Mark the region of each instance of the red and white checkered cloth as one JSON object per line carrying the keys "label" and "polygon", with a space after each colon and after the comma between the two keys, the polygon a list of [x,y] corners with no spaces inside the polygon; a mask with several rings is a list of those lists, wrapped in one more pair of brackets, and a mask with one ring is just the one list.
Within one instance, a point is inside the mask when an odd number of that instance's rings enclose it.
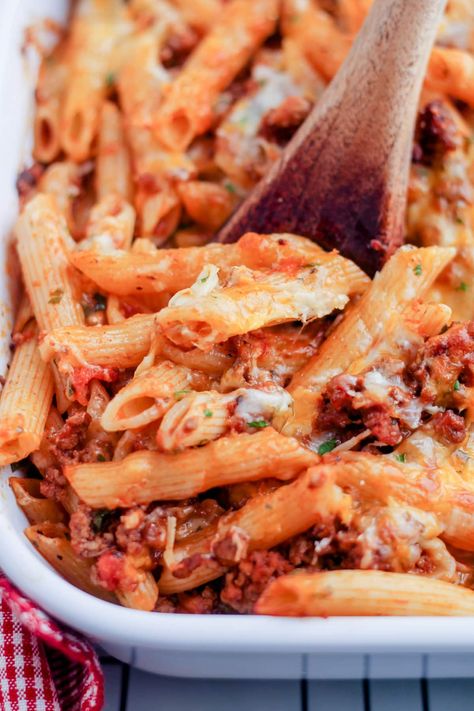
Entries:
{"label": "red and white checkered cloth", "polygon": [[97,655],[91,644],[76,634],[62,628],[22,594],[0,573],[0,711],[99,711],[103,708],[104,698],[103,676]]}

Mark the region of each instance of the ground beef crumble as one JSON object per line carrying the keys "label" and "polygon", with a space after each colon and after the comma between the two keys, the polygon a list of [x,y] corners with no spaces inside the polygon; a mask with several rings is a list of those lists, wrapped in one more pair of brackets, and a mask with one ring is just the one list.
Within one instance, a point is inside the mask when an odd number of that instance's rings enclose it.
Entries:
{"label": "ground beef crumble", "polygon": [[410,369],[413,375],[421,387],[421,399],[429,404],[435,402],[447,406],[455,404],[460,396],[457,383],[471,387],[474,383],[474,320],[466,323],[456,324],[452,326],[442,334],[428,339],[423,347],[418,353],[416,358]]}
{"label": "ground beef crumble", "polygon": [[465,439],[467,431],[465,421],[463,417],[452,410],[447,410],[443,413],[437,413],[433,418],[432,423],[434,430],[441,440],[448,444],[453,443],[460,443]]}
{"label": "ground beef crumble", "polygon": [[310,113],[312,106],[311,102],[307,98],[296,96],[290,96],[283,101],[278,107],[269,110],[263,117],[258,134],[270,142],[276,143],[281,146],[285,146]]}
{"label": "ground beef crumble", "polygon": [[293,565],[278,552],[265,550],[267,551],[255,551],[225,575],[224,586],[221,591],[220,596],[222,601],[238,612],[245,613],[251,612],[255,603],[263,591],[271,581],[280,576],[289,573],[293,570]]}
{"label": "ground beef crumble", "polygon": [[86,443],[86,437],[88,428],[91,421],[90,415],[84,409],[75,409],[68,417],[59,429],[55,429],[48,433],[47,437],[49,444],[49,449],[51,454],[60,465],[65,465],[79,462]]}
{"label": "ground beef crumble", "polygon": [[425,106],[418,118],[413,155],[414,162],[423,164],[431,167],[435,161],[441,158],[447,153],[456,149],[459,144],[457,127],[449,111],[441,100],[434,100]]}

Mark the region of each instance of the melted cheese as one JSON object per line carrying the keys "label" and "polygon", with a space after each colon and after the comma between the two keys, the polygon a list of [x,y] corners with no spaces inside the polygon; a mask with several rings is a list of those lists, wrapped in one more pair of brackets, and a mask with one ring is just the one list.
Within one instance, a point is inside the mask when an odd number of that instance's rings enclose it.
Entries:
{"label": "melted cheese", "polygon": [[261,390],[252,388],[240,390],[235,413],[237,417],[247,423],[257,420],[261,417],[270,418],[274,416],[287,414],[291,409],[293,404],[293,400],[290,394],[284,388],[276,387],[271,390]]}

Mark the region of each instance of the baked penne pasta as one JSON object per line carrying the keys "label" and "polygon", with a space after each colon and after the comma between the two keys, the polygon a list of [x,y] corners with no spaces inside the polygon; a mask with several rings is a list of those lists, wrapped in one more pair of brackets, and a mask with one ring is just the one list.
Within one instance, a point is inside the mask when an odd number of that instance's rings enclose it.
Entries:
{"label": "baked penne pasta", "polygon": [[[270,548],[319,522],[323,524],[332,521],[337,517],[347,521],[350,516],[350,501],[330,478],[320,477],[312,468],[290,484],[279,488],[273,492],[256,496],[239,510],[229,514],[220,521],[217,526],[211,526],[186,540],[173,550],[173,566],[166,566],[159,580],[160,589],[164,595],[188,590],[221,576],[229,565],[235,564],[250,551]],[[199,556],[203,562],[185,577],[174,575],[177,569],[194,556]],[[232,550],[235,557],[230,560],[224,556],[229,556]],[[229,537],[232,546],[223,545]],[[237,542],[232,542],[232,537],[237,532]],[[219,561],[219,551],[223,564]],[[209,557],[212,551],[215,557]]]}
{"label": "baked penne pasta", "polygon": [[184,348],[195,347],[205,350],[232,337],[260,328],[290,321],[300,321],[305,322],[328,315],[335,310],[344,308],[352,296],[364,290],[366,282],[357,268],[353,269],[352,263],[335,255],[333,260],[323,265],[316,263],[289,274],[252,271],[244,267],[235,267],[220,281],[218,268],[211,265],[205,267],[191,287],[176,294],[156,317],[157,326],[170,341]]}
{"label": "baked penne pasta", "polygon": [[171,500],[189,497],[217,486],[224,486],[235,482],[259,480],[270,476],[285,480],[293,477],[301,470],[315,461],[315,456],[303,448],[294,439],[284,438],[270,428],[250,435],[243,434],[220,439],[205,446],[173,455],[149,451],[135,452],[121,461],[98,464],[83,464],[68,466],[64,471],[69,482],[80,498],[93,508],[114,508],[152,502],[158,499]]}
{"label": "baked penne pasta", "polygon": [[69,73],[61,119],[61,144],[68,157],[77,162],[90,158],[92,143],[98,132],[101,108],[108,90],[107,86],[110,56],[119,37],[119,25],[122,19],[120,0],[80,0],[73,19],[68,55]]}
{"label": "baked penne pasta", "polygon": [[158,587],[151,573],[142,573],[143,579],[138,581],[136,589],[132,591],[117,591],[117,597],[119,601],[123,606],[144,611],[152,611],[155,607],[158,597]]}
{"label": "baked penne pasta", "polygon": [[115,251],[106,254],[95,250],[80,250],[70,254],[71,262],[102,289],[125,296],[139,293],[174,293],[192,285],[206,264],[213,264],[223,269],[242,264],[253,269],[273,269],[279,271],[302,268],[308,265],[318,264],[329,270],[347,269],[361,285],[368,286],[369,280],[365,274],[355,266],[335,253],[327,253],[307,239],[293,235],[259,235],[255,233],[247,233],[234,245],[209,244],[202,247],[191,247],[176,249],[148,249],[141,251],[136,247],[138,240],[134,242],[135,248],[132,252]]}
{"label": "baked penne pasta", "polygon": [[23,459],[39,447],[50,408],[53,394],[53,378],[49,365],[43,362],[39,353],[37,339],[37,330],[31,321],[21,333],[21,342],[17,345],[0,399],[0,466]]}
{"label": "baked penne pasta", "polygon": [[212,26],[219,18],[222,11],[222,4],[220,0],[195,0],[191,4],[185,0],[174,0],[173,4],[177,7],[182,14],[184,20],[192,26],[204,33],[209,30]]}
{"label": "baked penne pasta", "polygon": [[48,166],[41,177],[38,184],[38,192],[45,193],[54,196],[58,208],[66,220],[69,231],[73,234],[75,227],[74,202],[80,193],[82,180],[80,167],[71,161],[58,161]]}
{"label": "baked penne pasta", "polygon": [[427,460],[425,464],[412,463],[405,454],[402,462],[385,460],[382,465],[378,457],[349,452],[340,455],[336,463],[326,465],[330,474],[335,473],[337,482],[343,489],[355,494],[362,499],[387,503],[391,498],[418,508],[434,512],[443,526],[442,538],[451,544],[464,550],[474,550],[474,530],[471,513],[474,500],[474,488],[472,483],[463,479],[447,461]]}
{"label": "baked penne pasta", "polygon": [[70,543],[67,539],[65,526],[59,523],[52,523],[45,522],[28,527],[25,532],[28,539],[55,570],[70,583],[90,594],[113,603],[116,598],[100,586],[93,583],[90,578],[91,562],[78,558],[73,551]]}
{"label": "baked penne pasta", "polygon": [[81,326],[58,328],[51,333],[43,337],[40,347],[42,357],[47,361],[57,358],[66,362],[72,366],[93,364],[99,366],[125,368],[137,366],[149,350],[153,333],[154,316],[150,314],[140,314],[113,325],[99,326],[92,328]]}
{"label": "baked penne pasta", "polygon": [[188,181],[181,184],[178,188],[178,194],[185,208],[188,215],[198,224],[212,231],[216,231],[230,216],[236,204],[236,202],[231,193],[223,186],[203,181]]}
{"label": "baked penne pasta", "polygon": [[[160,62],[159,57],[167,36],[175,25],[176,19],[173,9],[166,3],[157,3],[150,13],[155,22],[147,31],[133,35],[127,45],[127,56],[119,76],[118,85],[121,106],[124,114],[125,131],[131,148],[135,187],[135,204],[139,217],[141,235],[152,237],[157,243],[161,243],[177,228],[181,213],[181,205],[174,186],[174,180],[184,180],[194,174],[193,162],[181,152],[174,149],[166,150],[152,132],[152,124],[161,101],[163,86],[170,77]],[[145,14],[148,18],[150,14],[145,8]]]}
{"label": "baked penne pasta", "polygon": [[211,391],[187,394],[186,391],[179,393],[178,401],[165,413],[157,433],[157,444],[162,451],[171,452],[213,441],[223,435],[231,429],[247,431],[263,429],[269,425],[275,413],[289,413],[292,404],[287,392],[281,388],[268,389],[242,388],[225,394]]}
{"label": "baked penne pasta", "polygon": [[30,524],[34,525],[46,522],[54,524],[64,522],[65,516],[64,512],[56,502],[41,495],[40,488],[40,480],[36,479],[17,477],[10,477],[9,482],[18,504],[24,513]]}
{"label": "baked penne pasta", "polygon": [[338,15],[343,26],[349,33],[353,34],[357,32],[361,27],[373,3],[373,0],[340,0],[338,8]]}
{"label": "baked penne pasta", "polygon": [[237,0],[223,8],[218,22],[214,25],[187,62],[183,71],[171,84],[154,120],[155,133],[161,142],[169,148],[186,149],[194,138],[210,128],[213,120],[213,108],[220,92],[227,87],[240,70],[244,67],[252,53],[275,29],[279,4],[273,0],[256,0],[250,4],[245,0]]}
{"label": "baked penne pasta", "polygon": [[117,195],[130,202],[132,198],[132,173],[131,160],[125,134],[123,118],[120,111],[114,103],[107,101],[103,104],[100,118],[96,164],[95,186],[98,199],[100,200],[110,195]]}
{"label": "baked penne pasta", "polygon": [[215,242],[215,233],[285,150],[347,56],[374,0],[79,0],[71,4],[70,23],[47,52],[32,32],[28,37],[41,53],[34,125],[34,163],[21,169],[17,182],[20,214],[16,231],[20,276],[14,259],[7,269],[20,286],[13,338],[14,356],[0,398],[0,465],[30,459],[25,476],[11,478],[12,489],[30,524],[26,535],[59,573],[82,589],[135,610],[184,613],[331,614],[471,614],[474,576],[474,383],[472,369],[474,346],[474,119],[473,115],[474,11],[471,0],[449,0],[425,76],[414,136],[404,245],[372,280],[352,262],[300,235],[246,233],[232,245]]}
{"label": "baked penne pasta", "polygon": [[81,326],[84,322],[84,315],[77,298],[74,273],[67,259],[67,251],[70,246],[70,238],[64,218],[60,212],[54,197],[40,193],[27,204],[15,227],[15,232],[17,239],[17,248],[22,268],[25,285],[39,328],[45,332],[63,326]]}
{"label": "baked penne pasta", "polygon": [[474,55],[465,51],[453,48],[435,47],[431,56],[426,81],[428,87],[451,96],[455,99],[463,101],[470,106],[474,106],[474,92],[473,88],[474,78]]}
{"label": "baked penne pasta", "polygon": [[283,576],[272,582],[257,602],[255,610],[258,614],[289,616],[384,616],[425,616],[435,615],[448,616],[469,616],[474,614],[474,592],[449,583],[420,576],[378,571],[368,571],[358,570],[348,571],[339,570],[326,572]]}
{"label": "baked penne pasta", "polygon": [[306,57],[317,71],[327,80],[331,80],[343,62],[352,45],[352,37],[346,34],[338,27],[334,18],[320,8],[314,3],[307,2],[299,3],[295,0],[285,0],[283,7],[282,29],[284,37],[295,39]]}
{"label": "baked penne pasta", "polygon": [[104,250],[127,249],[131,244],[134,232],[135,222],[135,211],[129,203],[117,194],[109,194],[96,203],[90,214],[86,229],[86,236],[80,245],[80,249]]}
{"label": "baked penne pasta", "polygon": [[161,418],[166,411],[185,393],[189,392],[193,385],[193,373],[190,369],[176,365],[169,361],[164,361],[158,365],[153,367],[134,377],[110,402],[105,409],[101,419],[102,427],[108,431],[116,431],[141,427]]}
{"label": "baked penne pasta", "polygon": [[68,68],[64,45],[59,45],[55,50],[42,59],[36,91],[36,109],[34,119],[34,139],[33,154],[35,159],[40,162],[48,163],[53,161],[57,158],[61,148],[60,137],[61,103],[68,77]]}
{"label": "baked penne pasta", "polygon": [[374,279],[372,285],[325,342],[321,349],[292,379],[288,389],[294,400],[294,413],[283,428],[283,432],[301,437],[310,434],[322,392],[329,379],[348,369],[351,363],[366,356],[373,357],[375,348],[383,346],[382,335],[394,320],[398,318],[414,299],[421,299],[439,274],[455,255],[453,249],[433,248],[415,249],[407,247],[399,250]]}

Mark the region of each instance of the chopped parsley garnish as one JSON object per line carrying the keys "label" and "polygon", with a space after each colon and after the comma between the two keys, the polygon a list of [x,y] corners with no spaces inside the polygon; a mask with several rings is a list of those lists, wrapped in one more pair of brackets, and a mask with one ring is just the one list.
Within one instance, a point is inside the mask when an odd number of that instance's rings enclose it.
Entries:
{"label": "chopped parsley garnish", "polygon": [[463,282],[462,280],[457,288],[457,292],[458,291],[466,292],[469,288],[466,282]]}
{"label": "chopped parsley garnish", "polygon": [[102,454],[98,454],[97,457],[97,461],[101,462],[105,462],[106,460],[105,456]]}
{"label": "chopped parsley garnish", "polygon": [[420,264],[418,264],[414,267],[413,271],[416,276],[420,276],[422,273],[422,265]]}
{"label": "chopped parsley garnish", "polygon": [[201,283],[205,283],[208,280],[209,276],[208,274],[208,276],[201,278],[200,281]]}
{"label": "chopped parsley garnish", "polygon": [[304,268],[314,268],[320,266],[320,263],[308,263],[304,265]]}
{"label": "chopped parsley garnish", "polygon": [[460,384],[459,380],[456,380],[453,387],[453,390],[457,392],[458,391],[460,390]]}
{"label": "chopped parsley garnish", "polygon": [[406,461],[406,454],[404,453],[400,453],[402,454],[398,454],[395,456],[396,460],[402,463],[405,463]]}
{"label": "chopped parsley garnish", "polygon": [[232,194],[236,194],[237,191],[236,188],[232,182],[228,181],[227,180],[224,184],[225,189],[230,193]]}
{"label": "chopped parsley garnish", "polygon": [[58,288],[50,292],[50,297],[48,303],[53,304],[59,304],[62,298],[63,294],[64,293],[62,289]]}
{"label": "chopped parsley garnish", "polygon": [[204,412],[204,416],[207,418],[209,418],[213,416],[213,412],[211,410],[207,409],[205,409]]}
{"label": "chopped parsley garnish", "polygon": [[180,399],[191,392],[192,391],[188,390],[184,389],[184,390],[175,391],[174,393],[174,397],[177,399]]}
{"label": "chopped parsley garnish", "polygon": [[461,225],[465,225],[465,223],[463,219],[459,216],[456,216],[455,219],[456,223]]}
{"label": "chopped parsley garnish", "polygon": [[337,445],[338,444],[336,439],[331,439],[321,444],[318,448],[318,453],[319,455],[323,455],[332,451]]}
{"label": "chopped parsley garnish", "polygon": [[114,73],[115,72],[108,72],[105,78],[105,83],[108,88],[110,88],[115,85],[116,77]]}
{"label": "chopped parsley garnish", "polygon": [[247,423],[249,427],[256,428],[256,429],[260,428],[264,428],[268,426],[270,424],[263,420],[255,420],[257,421],[252,421]]}
{"label": "chopped parsley garnish", "polygon": [[68,383],[67,386],[67,397],[71,398],[73,397],[75,393],[75,389],[73,385],[70,383]]}

